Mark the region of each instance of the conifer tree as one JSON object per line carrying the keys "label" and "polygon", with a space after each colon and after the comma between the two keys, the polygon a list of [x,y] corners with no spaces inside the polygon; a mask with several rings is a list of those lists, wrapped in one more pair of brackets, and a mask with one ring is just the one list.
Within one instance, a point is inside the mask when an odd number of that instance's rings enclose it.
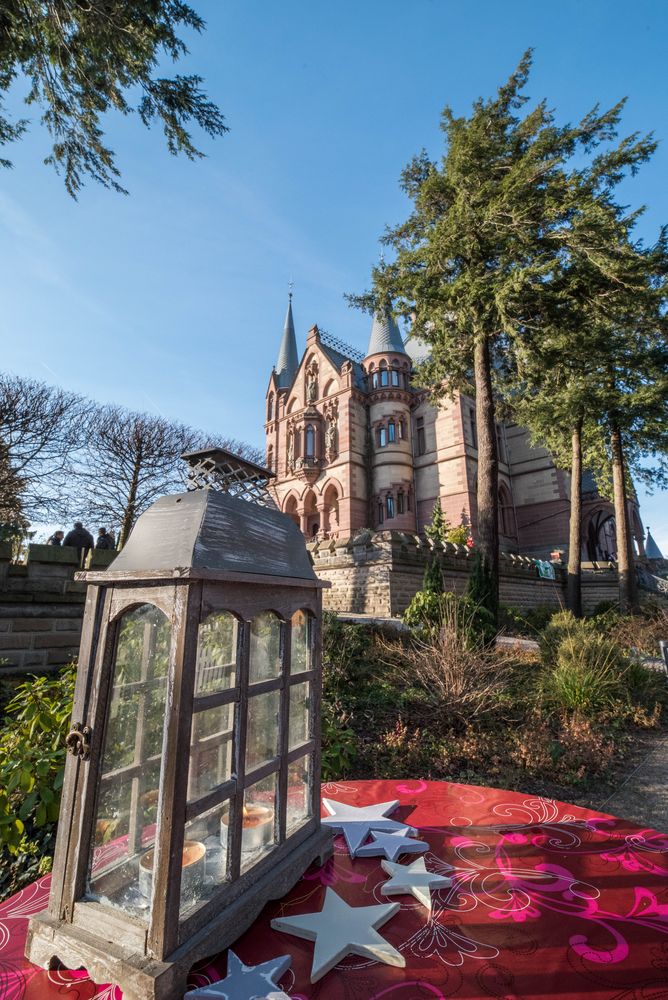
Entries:
{"label": "conifer tree", "polygon": [[431,346],[431,357],[419,370],[420,382],[442,398],[467,389],[475,394],[478,438],[476,540],[491,611],[498,604],[498,460],[496,440],[494,379],[508,361],[509,346],[544,319],[567,228],[575,210],[568,182],[568,168],[575,152],[586,152],[613,135],[620,106],[603,113],[594,108],[578,125],[560,127],[544,101],[521,117],[532,54],[526,53],[516,70],[493,98],[476,100],[469,117],[457,117],[448,106],[441,117],[446,149],[439,164],[422,152],[404,169],[401,184],[414,205],[407,221],[387,231],[383,242],[395,251],[394,259],[375,268],[371,293],[349,297],[352,303],[370,310],[391,305],[395,313],[411,319],[413,333]]}
{"label": "conifer tree", "polygon": [[[75,198],[87,177],[123,193],[113,151],[106,144],[103,129],[105,115],[114,109],[126,115],[135,110],[144,126],[160,123],[170,154],[183,154],[192,159],[201,156],[188,130],[192,121],[212,137],[228,131],[218,107],[201,91],[202,78],[195,74],[169,77],[158,74],[161,60],[176,61],[188,53],[180,31],[184,29],[203,31],[204,20],[183,0],[108,0],[85,3],[68,0],[2,0],[0,7],[0,146],[16,141],[28,130],[28,120],[10,116],[3,106],[3,93],[26,83],[25,103],[42,108],[42,121],[54,141],[46,163],[63,172],[67,191]],[[12,166],[9,160],[0,156],[0,166]]]}

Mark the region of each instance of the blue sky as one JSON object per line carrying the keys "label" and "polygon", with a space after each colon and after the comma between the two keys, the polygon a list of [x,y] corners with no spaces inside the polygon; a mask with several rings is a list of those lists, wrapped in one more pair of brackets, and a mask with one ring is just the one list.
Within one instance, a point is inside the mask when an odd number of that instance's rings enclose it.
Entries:
{"label": "blue sky", "polygon": [[[365,289],[384,226],[404,218],[408,207],[396,183],[402,167],[423,145],[435,156],[442,150],[438,115],[446,102],[463,114],[478,95],[488,96],[509,75],[527,46],[535,47],[535,66],[527,93],[548,99],[562,121],[579,119],[596,101],[607,106],[628,95],[624,131],[654,131],[661,144],[652,162],[623,187],[628,204],[649,206],[638,233],[650,241],[668,216],[668,77],[664,68],[668,6],[649,0],[563,0],[559,5],[513,0],[465,4],[448,0],[341,0],[335,5],[298,0],[190,0],[209,25],[204,35],[189,37],[190,55],[183,65],[204,75],[207,91],[224,111],[231,132],[215,142],[201,139],[208,158],[195,164],[169,157],[157,128],[147,133],[134,118],[109,118],[108,131],[130,198],[89,185],[74,204],[51,169],[42,165],[49,139],[35,121],[28,138],[11,149],[15,170],[0,172],[0,286],[3,368],[61,384],[96,398],[160,414],[261,444],[264,394],[281,333],[289,280],[294,279],[294,310],[300,348],[312,323],[361,348],[367,343],[369,320],[348,308],[342,294]],[[668,552],[668,496],[643,497],[643,517],[664,550]]]}

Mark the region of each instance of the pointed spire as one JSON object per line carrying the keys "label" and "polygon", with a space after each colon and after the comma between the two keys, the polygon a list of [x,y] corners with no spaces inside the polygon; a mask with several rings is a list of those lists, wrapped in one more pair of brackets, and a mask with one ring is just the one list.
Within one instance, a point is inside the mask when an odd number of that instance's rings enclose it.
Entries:
{"label": "pointed spire", "polygon": [[296,373],[299,364],[295,332],[292,310],[292,283],[290,283],[289,302],[285,320],[284,329],[275,370],[278,388],[286,388],[290,386]]}
{"label": "pointed spire", "polygon": [[395,353],[406,354],[406,352],[398,325],[387,310],[374,315],[371,333],[366,357],[380,353]]}
{"label": "pointed spire", "polygon": [[649,526],[647,529],[647,535],[645,543],[645,552],[648,559],[663,559],[663,556],[656,542],[650,532]]}

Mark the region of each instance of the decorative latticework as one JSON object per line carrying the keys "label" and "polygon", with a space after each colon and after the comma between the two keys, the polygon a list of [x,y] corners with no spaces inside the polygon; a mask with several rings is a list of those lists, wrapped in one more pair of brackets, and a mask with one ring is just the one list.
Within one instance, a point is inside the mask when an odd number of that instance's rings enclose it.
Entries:
{"label": "decorative latticework", "polygon": [[222,448],[212,448],[183,454],[182,457],[189,465],[187,489],[190,491],[209,487],[258,505],[275,509],[277,506],[268,486],[275,475],[271,470],[258,465]]}
{"label": "decorative latticework", "polygon": [[332,348],[349,359],[357,362],[361,362],[365,356],[363,352],[349,345],[326,331],[320,330],[320,339],[323,344]]}

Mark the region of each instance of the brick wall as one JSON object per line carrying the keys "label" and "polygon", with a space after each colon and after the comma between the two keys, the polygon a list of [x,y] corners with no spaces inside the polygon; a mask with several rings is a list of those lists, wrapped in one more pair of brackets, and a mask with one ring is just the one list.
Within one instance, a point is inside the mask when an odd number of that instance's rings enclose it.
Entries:
{"label": "brick wall", "polygon": [[[86,583],[73,580],[78,567],[76,549],[30,544],[28,551],[28,561],[24,564],[12,564],[11,549],[7,543],[0,543],[0,674],[35,673],[52,671],[71,660],[78,652],[86,589]],[[94,551],[91,565],[97,569],[108,565],[115,553]]]}

